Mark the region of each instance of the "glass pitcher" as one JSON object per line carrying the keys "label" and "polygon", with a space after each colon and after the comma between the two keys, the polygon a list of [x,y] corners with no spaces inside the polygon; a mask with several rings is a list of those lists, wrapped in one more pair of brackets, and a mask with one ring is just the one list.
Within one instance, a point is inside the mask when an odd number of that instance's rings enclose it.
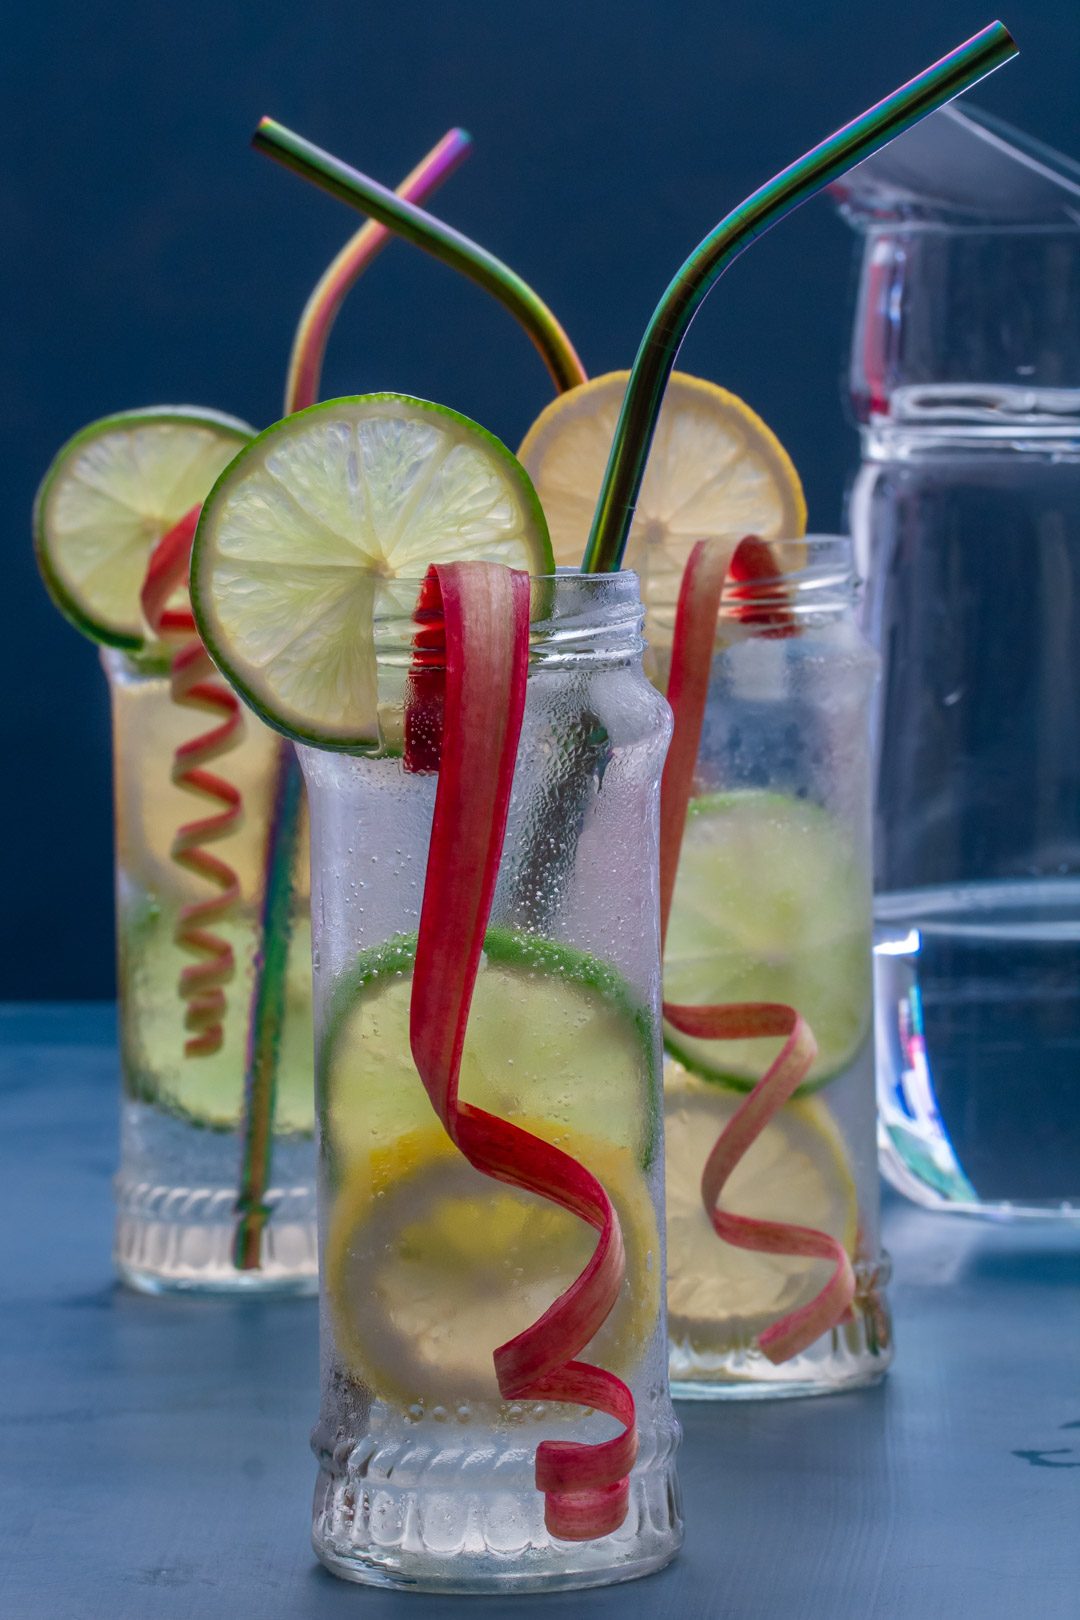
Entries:
{"label": "glass pitcher", "polygon": [[1080,166],[969,108],[945,109],[846,176],[835,200],[863,238],[850,387],[862,439],[862,464],[851,491],[850,517],[859,571],[867,581],[864,626],[885,662],[876,723],[876,935],[877,1077],[884,1172],[892,1183],[922,1204],[980,1214],[1080,1216]]}

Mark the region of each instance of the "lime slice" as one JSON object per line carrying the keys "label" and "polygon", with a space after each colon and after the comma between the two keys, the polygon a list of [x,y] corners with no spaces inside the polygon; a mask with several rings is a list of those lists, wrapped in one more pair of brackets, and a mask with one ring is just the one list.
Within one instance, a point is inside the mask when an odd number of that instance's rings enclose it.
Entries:
{"label": "lime slice", "polygon": [[[338,1352],[350,1370],[385,1400],[443,1409],[460,1421],[470,1416],[467,1403],[500,1401],[491,1351],[538,1319],[585,1267],[596,1245],[596,1233],[583,1221],[539,1197],[501,1184],[472,1169],[432,1117],[354,1162],[332,1205],[324,1263],[325,1284]],[[662,1255],[647,1177],[626,1148],[570,1130],[559,1131],[559,1143],[602,1181],[620,1218],[627,1268],[618,1302],[583,1356],[616,1372],[630,1371],[656,1321]],[[518,1116],[523,1127],[550,1137],[552,1121]]]}
{"label": "lime slice", "polygon": [[[805,531],[806,509],[799,478],[786,451],[761,418],[737,396],[709,382],[676,371],[669,381],[629,538],[625,565],[639,572],[650,644],[655,650],[670,643],[682,574],[694,543],[704,538],[730,536],[733,542],[750,532],[766,540],[800,537]],[[550,528],[556,563],[579,566],[591,524],[629,374],[621,371],[598,377],[557,397],[539,416],[520,447],[519,456],[536,485]]]}
{"label": "lime slice", "polygon": [[[779,1002],[795,1007],[808,1021],[818,1044],[818,1056],[802,1091],[812,1090],[842,1071],[869,1036],[872,1010],[870,896],[865,870],[840,826],[826,811],[806,801],[768,792],[746,791],[703,796],[690,802],[665,950],[664,995],[672,1004],[701,1005],[754,1001]],[[665,1027],[666,1048],[697,1075],[747,1090],[764,1074],[780,1046],[776,1041],[704,1041]]]}
{"label": "lime slice", "polygon": [[[599,960],[569,947],[496,927],[487,933],[466,1036],[460,1081],[460,1097],[505,1118],[543,1120],[537,1131],[562,1147],[569,1131],[585,1133],[624,1149],[645,1169],[654,1161],[659,1137],[660,1093],[650,1013],[619,976]],[[324,1139],[339,1175],[345,1175],[410,1132],[426,1128],[433,1118],[431,1105],[412,1060],[409,1042],[409,1011],[416,936],[400,936],[363,955],[335,990],[319,1054]]]}
{"label": "lime slice", "polygon": [[329,401],[289,417],[260,435],[220,478],[203,509],[192,558],[192,597],[200,632],[218,665],[254,710],[288,737],[354,752],[379,745],[379,702],[394,704],[379,688],[373,630],[378,620],[409,618],[415,607],[419,583],[431,562],[490,559],[535,573],[551,573],[553,564],[544,516],[527,476],[507,449],[482,428],[444,407],[401,395],[380,394]]}
{"label": "lime slice", "polygon": [[[665,1120],[669,1331],[672,1338],[709,1353],[749,1347],[767,1325],[812,1299],[830,1278],[831,1262],[757,1253],[722,1242],[714,1231],[701,1199],[700,1182],[708,1154],[741,1099],[698,1079],[671,1063],[665,1081]],[[853,1256],[859,1231],[856,1189],[843,1139],[826,1106],[815,1098],[788,1103],[754,1142],[731,1175],[720,1201],[722,1209],[745,1216],[813,1227],[838,1239]]]}
{"label": "lime slice", "polygon": [[[195,1061],[184,1056],[184,1001],[177,995],[180,972],[193,958],[175,943],[176,906],[128,896],[119,910],[121,983],[126,1005],[123,1035],[125,1084],[130,1095],[202,1128],[235,1132],[243,1116],[248,1018],[248,995],[252,961],[258,942],[258,916],[248,909],[215,920],[214,932],[232,946],[238,970],[228,987],[221,1048]],[[274,1134],[313,1134],[313,1114],[310,922],[306,915],[295,919],[291,930],[275,1093]]]}
{"label": "lime slice", "polygon": [[149,557],[158,540],[201,500],[240,447],[251,439],[253,430],[237,419],[197,407],[160,407],[119,414],[96,421],[69,440],[54,459],[38,491],[34,511],[35,549],[43,578],[56,605],[81,632],[99,643],[138,650],[146,634],[139,601]]}

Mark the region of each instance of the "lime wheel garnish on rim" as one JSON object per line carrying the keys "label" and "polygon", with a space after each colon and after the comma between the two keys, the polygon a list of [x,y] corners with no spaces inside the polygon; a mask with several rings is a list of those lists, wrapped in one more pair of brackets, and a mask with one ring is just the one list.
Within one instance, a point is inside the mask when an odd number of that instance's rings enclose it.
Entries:
{"label": "lime wheel garnish on rim", "polygon": [[533,573],[550,573],[553,565],[544,516],[528,478],[508,450],[494,437],[454,411],[409,396],[383,394],[332,400],[293,415],[260,434],[219,479],[204,506],[192,556],[191,591],[198,627],[215,661],[252,708],[270,724],[295,739],[330,748],[371,749],[380,742],[380,700],[373,627],[379,616],[409,617],[415,608],[419,583],[431,562],[485,558]]}
{"label": "lime wheel garnish on rim", "polygon": [[244,422],[210,410],[185,406],[148,408],[103,418],[80,431],[59,450],[38,489],[34,511],[35,550],[43,579],[57,607],[81,632],[96,642],[134,651],[141,647],[148,631],[139,602],[150,558],[159,541],[204,498],[216,478],[254,433]]}

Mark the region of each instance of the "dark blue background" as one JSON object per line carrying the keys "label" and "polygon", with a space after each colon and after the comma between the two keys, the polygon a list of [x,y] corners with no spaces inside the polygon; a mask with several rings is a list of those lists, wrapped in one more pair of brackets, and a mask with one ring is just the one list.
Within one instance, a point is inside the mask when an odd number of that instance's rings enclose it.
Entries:
{"label": "dark blue background", "polygon": [[[684,255],[729,206],[785,162],[991,19],[993,0],[912,0],[897,9],[869,0],[551,0],[497,6],[477,0],[305,0],[305,4],[42,0],[7,8],[0,82],[5,121],[0,200],[5,243],[0,273],[0,440],[5,450],[3,568],[0,998],[102,996],[112,992],[111,824],[106,694],[93,650],[54,612],[39,583],[30,552],[29,511],[35,486],[55,448],[83,423],[119,408],[180,401],[214,405],[262,426],[277,417],[292,326],[314,279],[356,222],[346,209],[250,151],[247,137],[265,111],[393,185],[450,124],[469,127],[477,149],[438,198],[437,209],[517,267],[552,303],[593,372],[628,365],[647,315]],[[841,401],[853,259],[849,234],[819,199],[755,247],[719,288],[684,349],[682,364],[743,394],[780,434],[803,474],[815,529],[837,526],[856,444]],[[392,387],[453,404],[515,444],[550,392],[538,358],[501,310],[433,262],[397,243],[359,287],[336,332],[324,378],[325,393]],[[979,103],[1076,155],[1080,12],[1074,0],[1010,0],[1003,14],[1024,54],[976,93]]]}

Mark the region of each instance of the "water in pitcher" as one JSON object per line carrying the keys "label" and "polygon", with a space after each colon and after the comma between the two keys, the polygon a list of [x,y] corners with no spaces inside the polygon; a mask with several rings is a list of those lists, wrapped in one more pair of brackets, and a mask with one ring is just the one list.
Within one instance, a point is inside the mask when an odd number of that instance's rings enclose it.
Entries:
{"label": "water in pitcher", "polygon": [[850,381],[862,439],[862,466],[852,488],[850,515],[860,573],[867,579],[863,624],[884,658],[876,724],[875,907],[878,1095],[884,1172],[907,1195],[936,1207],[992,1214],[1080,1214],[1080,635],[1080,168],[967,109],[944,112],[848,177],[840,206],[866,238]]}

